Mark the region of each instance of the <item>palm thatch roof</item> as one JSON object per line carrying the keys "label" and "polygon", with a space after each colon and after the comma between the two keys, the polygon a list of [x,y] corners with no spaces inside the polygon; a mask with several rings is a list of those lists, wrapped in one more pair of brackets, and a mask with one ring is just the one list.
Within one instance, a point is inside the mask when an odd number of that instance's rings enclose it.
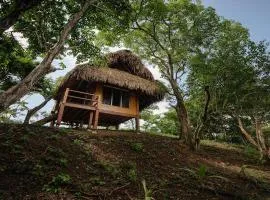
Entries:
{"label": "palm thatch roof", "polygon": [[155,102],[162,100],[165,94],[165,88],[163,84],[158,81],[155,81],[151,73],[142,63],[138,57],[129,51],[124,50],[109,54],[107,56],[108,61],[107,66],[103,67],[94,66],[89,64],[78,65],[71,71],[65,76],[57,92],[55,99],[59,100],[64,91],[67,87],[71,88],[75,86],[80,81],[84,80],[85,81],[94,82],[111,85],[130,90],[135,92],[139,95],[140,101],[140,110],[146,107]]}
{"label": "palm thatch roof", "polygon": [[140,58],[129,50],[120,50],[115,52],[107,54],[107,57],[108,67],[113,68],[119,69],[119,70],[128,72],[129,73],[140,77],[146,79],[153,81],[154,79],[153,75],[152,74],[143,64]]}

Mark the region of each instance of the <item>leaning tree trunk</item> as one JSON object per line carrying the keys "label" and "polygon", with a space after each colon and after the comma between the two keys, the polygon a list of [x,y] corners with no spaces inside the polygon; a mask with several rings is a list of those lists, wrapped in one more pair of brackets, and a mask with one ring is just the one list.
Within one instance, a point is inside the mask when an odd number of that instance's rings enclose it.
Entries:
{"label": "leaning tree trunk", "polygon": [[53,97],[49,97],[47,98],[39,105],[29,110],[28,111],[25,118],[24,123],[25,124],[29,124],[30,118],[37,112],[47,104],[52,98]]}
{"label": "leaning tree trunk", "polygon": [[55,113],[52,114],[40,120],[33,123],[31,124],[36,125],[40,125],[41,126],[50,122],[56,119],[57,118],[57,114]]}
{"label": "leaning tree trunk", "polygon": [[176,108],[177,116],[180,122],[181,126],[181,133],[185,143],[188,144],[191,149],[194,149],[194,140],[191,129],[187,109],[186,109],[182,95],[176,82],[177,81],[171,80],[170,81],[170,82],[172,89],[177,101],[176,106]]}
{"label": "leaning tree trunk", "polygon": [[63,46],[68,36],[71,31],[75,26],[86,11],[93,1],[88,0],[90,1],[86,1],[80,11],[74,14],[66,25],[65,25],[63,30],[58,41],[47,53],[45,57],[40,64],[27,75],[21,82],[14,86],[10,88],[6,91],[0,94],[0,112],[4,111],[8,107],[13,104],[28,93],[30,92],[33,87],[38,81],[39,80],[47,74],[54,70],[53,69],[51,65],[51,64],[54,59],[59,53]]}
{"label": "leaning tree trunk", "polygon": [[260,153],[260,160],[265,159],[269,161],[270,159],[270,147],[267,146],[265,142],[264,136],[262,130],[261,122],[257,119],[255,119],[256,136],[256,140],[254,139],[253,138],[251,134],[246,131],[248,130],[245,129],[241,120],[240,117],[237,117],[238,123],[239,129],[240,127],[241,132],[245,139],[257,149]]}
{"label": "leaning tree trunk", "polygon": [[242,134],[246,140],[256,148],[258,148],[257,142],[252,138],[251,134],[246,131],[244,127],[241,119],[239,118],[241,117],[237,117],[238,125]]}

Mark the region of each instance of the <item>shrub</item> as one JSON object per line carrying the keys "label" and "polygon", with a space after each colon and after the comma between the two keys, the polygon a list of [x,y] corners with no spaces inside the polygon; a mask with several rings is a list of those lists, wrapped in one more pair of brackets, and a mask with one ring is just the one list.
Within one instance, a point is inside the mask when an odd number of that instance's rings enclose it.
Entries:
{"label": "shrub", "polygon": [[67,174],[63,173],[58,174],[57,176],[53,177],[52,182],[51,180],[48,184],[44,185],[43,189],[44,191],[56,193],[59,192],[62,186],[67,185],[71,183],[71,177]]}
{"label": "shrub", "polygon": [[137,178],[137,174],[136,169],[131,169],[129,170],[128,170],[127,174],[130,181],[135,182],[136,182]]}
{"label": "shrub", "polygon": [[132,143],[131,145],[131,149],[135,151],[136,152],[142,152],[143,150],[143,144],[141,143]]}

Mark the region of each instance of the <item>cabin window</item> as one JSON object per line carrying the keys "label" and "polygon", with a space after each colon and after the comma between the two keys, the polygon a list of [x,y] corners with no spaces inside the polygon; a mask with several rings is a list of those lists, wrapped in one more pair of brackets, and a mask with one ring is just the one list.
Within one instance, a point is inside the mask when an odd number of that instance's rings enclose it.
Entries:
{"label": "cabin window", "polygon": [[120,107],[129,108],[129,102],[130,96],[128,92],[121,90],[120,90],[113,88],[108,87],[104,87],[103,90],[103,104],[111,105]]}

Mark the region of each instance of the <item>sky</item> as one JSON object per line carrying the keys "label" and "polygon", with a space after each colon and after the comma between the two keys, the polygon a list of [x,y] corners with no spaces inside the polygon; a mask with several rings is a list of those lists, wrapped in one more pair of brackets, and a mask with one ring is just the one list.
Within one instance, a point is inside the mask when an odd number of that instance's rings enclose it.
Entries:
{"label": "sky", "polygon": [[[203,5],[207,7],[210,6],[216,9],[217,14],[224,17],[224,18],[233,20],[241,23],[245,27],[249,29],[251,38],[255,41],[259,41],[264,40],[270,41],[270,25],[269,27],[270,14],[269,10],[270,6],[270,0],[202,0]],[[67,68],[62,71],[58,71],[54,73],[50,74],[50,77],[55,78],[63,76],[75,66],[75,58],[71,57],[66,57],[63,62],[66,64]],[[29,103],[29,107],[33,107],[37,105],[42,102],[42,97],[38,95],[34,95],[26,98]],[[165,102],[161,102],[158,107],[160,107],[159,112],[163,112],[166,111],[168,106]],[[51,101],[45,107],[42,111],[50,112],[55,102]],[[160,79],[160,75],[157,69],[150,68],[150,70],[153,74],[156,79]],[[55,61],[52,63],[57,66],[59,62]]]}
{"label": "sky", "polygon": [[252,39],[256,41],[266,40],[270,41],[270,25],[269,27],[270,13],[269,11],[270,7],[270,0],[202,0],[202,3],[206,6],[210,6],[216,9],[216,11],[219,15],[224,17],[227,19],[231,19],[240,22],[242,25],[250,30],[250,34]]}

